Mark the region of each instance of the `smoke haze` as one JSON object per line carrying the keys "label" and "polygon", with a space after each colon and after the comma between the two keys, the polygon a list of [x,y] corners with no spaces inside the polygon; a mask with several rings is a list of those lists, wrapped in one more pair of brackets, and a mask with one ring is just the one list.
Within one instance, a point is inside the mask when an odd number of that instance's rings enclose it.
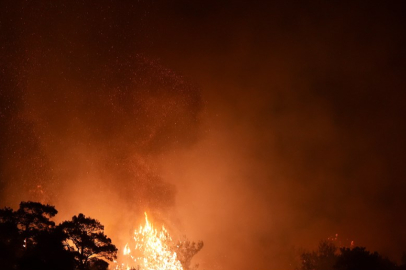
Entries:
{"label": "smoke haze", "polygon": [[96,6],[83,1],[50,3],[1,3],[0,102],[1,151],[0,156],[0,205],[17,208],[20,201],[33,200],[56,205],[59,222],[81,212],[100,220],[115,244],[121,248],[141,221],[145,210],[157,224],[164,223],[176,236],[185,235],[192,240],[204,240],[205,246],[194,261],[203,269],[294,269],[300,248],[314,248],[320,240],[338,234],[343,246],[351,241],[397,260],[406,248],[405,218],[401,211],[405,206],[405,106],[405,39],[404,6],[400,4],[318,4],[300,5],[201,1],[152,2],[105,1]]}

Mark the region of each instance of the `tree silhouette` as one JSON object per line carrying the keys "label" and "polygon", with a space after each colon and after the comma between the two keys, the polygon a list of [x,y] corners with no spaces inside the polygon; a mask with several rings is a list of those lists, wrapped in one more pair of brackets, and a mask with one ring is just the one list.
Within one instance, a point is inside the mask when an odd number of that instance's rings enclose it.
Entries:
{"label": "tree silhouette", "polygon": [[365,247],[355,247],[351,249],[349,248],[341,248],[340,251],[341,253],[337,260],[335,267],[336,270],[392,270],[396,269],[396,265],[388,259],[383,257],[376,252],[372,253],[368,252]]}
{"label": "tree silhouette", "polygon": [[64,236],[62,232],[55,230],[54,222],[50,220],[57,212],[54,206],[45,205],[35,202],[21,202],[18,210],[14,211],[10,208],[5,208],[0,210],[0,263],[1,269],[7,269],[30,270],[35,269],[48,270],[66,270],[73,269],[74,263],[73,257],[64,247],[62,243]]}
{"label": "tree silhouette", "polygon": [[398,266],[393,262],[388,259],[383,257],[376,252],[371,253],[364,248],[366,247],[340,248],[338,253],[337,248],[331,241],[321,241],[317,251],[309,252],[305,252],[301,254],[301,270],[404,270],[403,266]]}
{"label": "tree silhouette", "polygon": [[99,266],[103,263],[96,263],[97,260],[103,259],[111,261],[116,258],[117,248],[112,244],[110,239],[104,233],[104,226],[97,220],[93,219],[82,214],[77,215],[79,216],[74,216],[71,221],[65,221],[57,227],[66,234],[65,242],[70,251],[74,254],[78,268],[82,270],[90,269],[91,264]]}
{"label": "tree silhouette", "polygon": [[72,270],[75,266],[75,262],[73,254],[67,250],[66,250],[62,240],[66,239],[66,235],[61,231],[55,228],[47,231],[40,231],[36,236],[36,244],[27,247],[23,256],[19,260],[19,270],[26,270],[39,269],[44,270]]}
{"label": "tree silhouette", "polygon": [[16,218],[12,209],[10,208],[0,209],[0,265],[6,269],[12,269],[16,268],[17,262],[17,257],[23,253],[23,239],[19,232],[17,227]]}
{"label": "tree silhouette", "polygon": [[321,241],[318,248],[317,252],[304,252],[301,256],[301,260],[302,264],[301,266],[301,270],[332,270],[336,262],[337,258],[337,253],[336,255],[337,247],[330,241]]}
{"label": "tree silhouette", "polygon": [[56,224],[49,219],[53,217],[58,213],[54,206],[46,205],[36,202],[30,202],[21,202],[19,209],[15,213],[17,224],[22,236],[24,237],[26,242],[26,246],[31,244],[35,241],[35,237],[38,232],[48,230],[54,228]]}

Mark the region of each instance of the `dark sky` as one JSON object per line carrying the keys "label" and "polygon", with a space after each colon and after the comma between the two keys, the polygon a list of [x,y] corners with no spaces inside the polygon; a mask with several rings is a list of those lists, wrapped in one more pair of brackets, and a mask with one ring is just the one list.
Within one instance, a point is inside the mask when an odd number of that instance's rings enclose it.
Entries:
{"label": "dark sky", "polygon": [[174,235],[186,235],[193,240],[204,240],[205,246],[195,260],[202,270],[261,269],[294,269],[300,249],[315,248],[319,241],[338,234],[338,245],[349,245],[350,241],[398,260],[406,247],[406,180],[406,106],[406,49],[406,7],[403,1],[319,1],[291,3],[279,1],[135,1],[100,0],[95,1],[0,1],[0,206],[17,207],[21,200],[34,200],[56,205],[59,222],[81,212],[98,219],[106,226],[106,231],[120,249],[143,218],[143,212],[148,211],[157,224],[165,223]]}

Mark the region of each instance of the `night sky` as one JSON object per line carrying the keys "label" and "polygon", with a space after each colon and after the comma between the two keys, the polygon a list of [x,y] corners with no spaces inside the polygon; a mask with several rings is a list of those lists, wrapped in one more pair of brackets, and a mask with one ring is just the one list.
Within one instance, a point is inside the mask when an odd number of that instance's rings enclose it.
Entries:
{"label": "night sky", "polygon": [[351,241],[397,261],[406,249],[406,105],[406,6],[403,1],[320,1],[290,3],[283,1],[120,1],[116,0],[78,1],[0,1],[0,207],[10,206],[16,209],[21,201],[33,200],[56,205],[58,223],[81,212],[101,221],[114,243],[121,249],[142,220],[144,210],[156,224],[165,224],[173,235],[204,241],[205,246],[195,259],[201,270],[270,269],[294,269],[301,250],[315,248],[320,240],[338,235],[337,244],[348,246]]}

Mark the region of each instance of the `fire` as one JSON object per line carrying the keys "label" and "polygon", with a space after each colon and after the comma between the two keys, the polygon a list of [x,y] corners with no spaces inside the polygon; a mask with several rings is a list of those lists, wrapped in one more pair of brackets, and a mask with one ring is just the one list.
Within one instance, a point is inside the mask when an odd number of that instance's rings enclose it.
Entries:
{"label": "fire", "polygon": [[[145,214],[145,226],[140,226],[140,228],[134,232],[134,243],[131,247],[127,242],[122,253],[126,256],[130,256],[139,269],[146,270],[183,270],[182,266],[177,257],[176,253],[171,250],[169,245],[172,243],[172,239],[163,225],[161,231],[157,231],[149,221],[146,212]],[[126,269],[131,269],[128,265]]]}
{"label": "fire", "polygon": [[129,249],[128,244],[126,244],[124,248],[124,253],[123,251],[124,255],[128,255],[130,252],[130,247]]}

